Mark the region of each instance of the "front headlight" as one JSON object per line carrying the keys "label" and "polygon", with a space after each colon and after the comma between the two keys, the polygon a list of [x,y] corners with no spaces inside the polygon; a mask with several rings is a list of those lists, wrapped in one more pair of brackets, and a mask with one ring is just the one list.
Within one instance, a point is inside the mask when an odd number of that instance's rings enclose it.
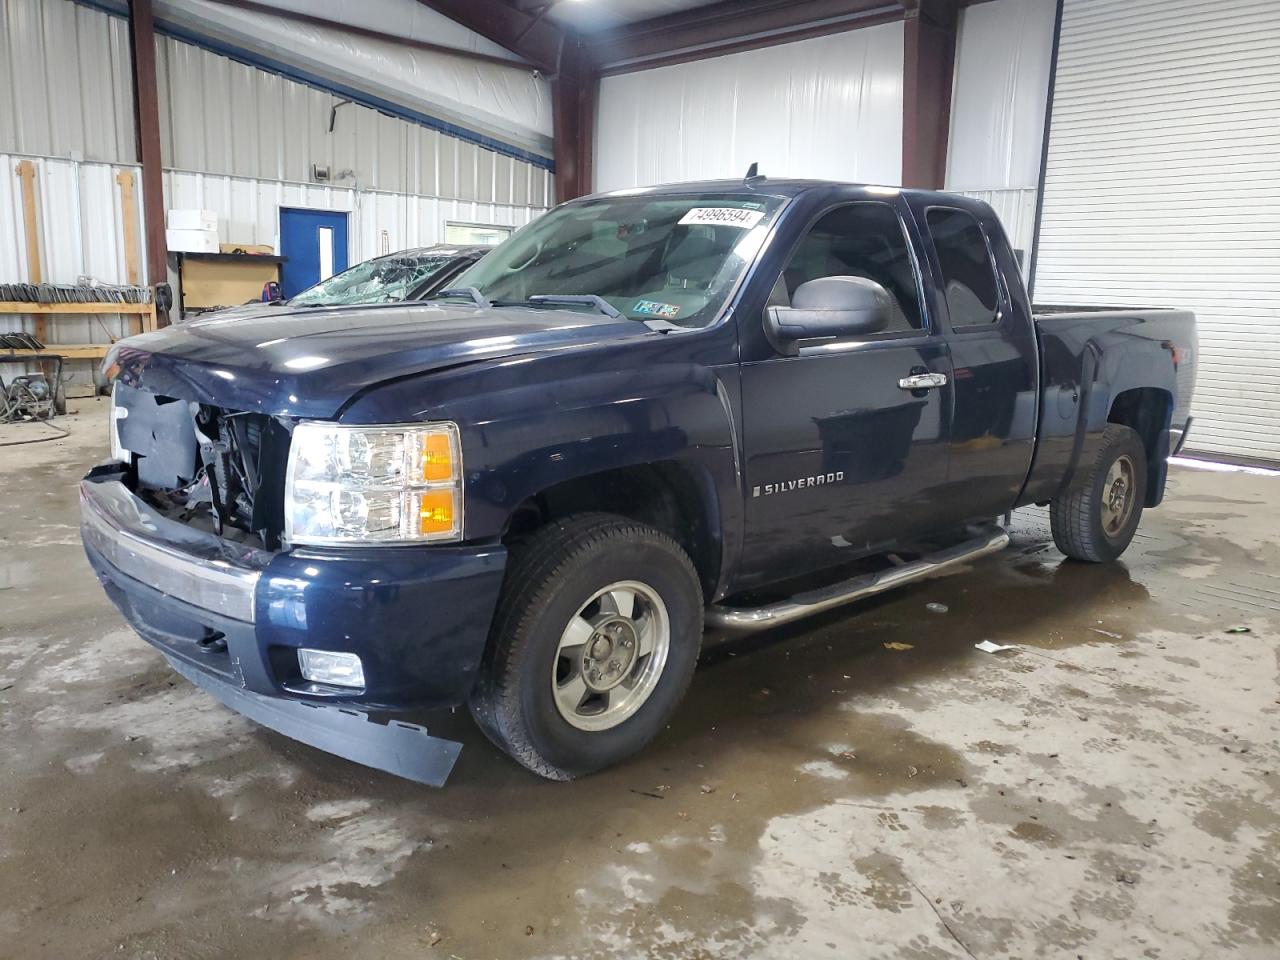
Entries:
{"label": "front headlight", "polygon": [[291,544],[377,544],[458,540],[462,532],[462,467],[458,427],[451,422],[418,426],[347,427],[317,422],[302,422],[295,427],[290,448],[285,493],[285,540]]}

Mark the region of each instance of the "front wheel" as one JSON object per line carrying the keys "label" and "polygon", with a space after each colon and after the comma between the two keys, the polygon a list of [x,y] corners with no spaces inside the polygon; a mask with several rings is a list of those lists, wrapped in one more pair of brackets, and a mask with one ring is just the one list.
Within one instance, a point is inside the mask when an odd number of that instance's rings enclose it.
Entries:
{"label": "front wheel", "polygon": [[1118,558],[1130,544],[1138,526],[1146,497],[1147,469],[1146,450],[1139,435],[1127,426],[1111,424],[1105,429],[1101,446],[1086,475],[1073,491],[1052,501],[1050,507],[1051,526],[1055,544],[1066,556],[1089,562],[1107,562]]}
{"label": "front wheel", "polygon": [[513,548],[484,663],[470,702],[471,713],[489,738],[527,768],[549,779],[567,780],[613,765],[645,746],[667,723],[692,678],[701,641],[703,600],[697,575],[686,553],[670,537],[646,525],[606,514],[586,514],[549,524]]}

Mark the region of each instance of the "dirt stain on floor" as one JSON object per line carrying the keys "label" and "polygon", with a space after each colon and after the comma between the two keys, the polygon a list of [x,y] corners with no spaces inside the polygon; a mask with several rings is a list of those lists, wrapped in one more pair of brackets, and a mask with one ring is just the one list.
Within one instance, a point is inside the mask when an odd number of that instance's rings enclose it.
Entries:
{"label": "dirt stain on floor", "polygon": [[[690,697],[666,733],[638,759],[575,784],[541,783],[498,754],[460,713],[429,718],[432,732],[465,743],[449,786],[434,791],[335,759],[253,726],[192,689],[120,623],[82,559],[76,535],[75,480],[99,455],[101,409],[85,408],[62,447],[29,446],[0,465],[8,506],[0,521],[0,957],[504,957],[1027,957],[1031,956],[1275,958],[1280,930],[1280,752],[1276,740],[1279,612],[1270,610],[1280,519],[1257,507],[1276,497],[1271,479],[1175,471],[1167,505],[1146,515],[1140,538],[1121,563],[1099,568],[1064,562],[1052,547],[1043,510],[1019,513],[1012,549],[962,572],[803,624],[741,640],[708,636]],[[991,655],[973,647],[987,638],[1016,649]]]}

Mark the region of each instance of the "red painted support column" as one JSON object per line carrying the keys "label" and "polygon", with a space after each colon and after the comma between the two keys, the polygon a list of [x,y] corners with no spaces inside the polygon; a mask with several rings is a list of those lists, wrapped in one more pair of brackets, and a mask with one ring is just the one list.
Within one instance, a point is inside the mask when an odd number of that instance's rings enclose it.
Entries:
{"label": "red painted support column", "polygon": [[141,164],[144,214],[144,245],[149,283],[153,286],[167,281],[167,257],[158,99],[156,75],[156,48],[151,0],[129,0],[129,13],[135,126],[138,159]]}
{"label": "red painted support column", "polygon": [[904,51],[902,184],[908,187],[940,189],[944,184],[945,177],[958,15],[957,5],[951,0],[921,0],[918,6],[908,12],[904,25]]}
{"label": "red painted support column", "polygon": [[562,202],[593,192],[594,121],[600,78],[594,73],[580,38],[567,32],[561,49],[559,67],[552,85],[554,158],[555,166],[556,202]]}

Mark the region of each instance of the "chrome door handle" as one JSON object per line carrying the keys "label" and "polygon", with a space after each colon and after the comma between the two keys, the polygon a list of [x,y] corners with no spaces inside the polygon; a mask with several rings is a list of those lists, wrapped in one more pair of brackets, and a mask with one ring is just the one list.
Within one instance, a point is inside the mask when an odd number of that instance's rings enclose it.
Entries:
{"label": "chrome door handle", "polygon": [[947,375],[940,373],[924,373],[916,374],[899,379],[898,386],[904,390],[922,390],[943,387],[948,383]]}

